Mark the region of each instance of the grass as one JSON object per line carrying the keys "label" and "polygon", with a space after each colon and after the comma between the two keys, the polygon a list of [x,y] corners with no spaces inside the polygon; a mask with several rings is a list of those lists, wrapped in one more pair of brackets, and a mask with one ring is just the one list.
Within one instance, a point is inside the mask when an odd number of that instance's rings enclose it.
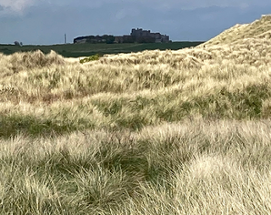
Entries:
{"label": "grass", "polygon": [[92,61],[99,60],[100,56],[101,55],[95,54],[97,55],[91,55],[93,56],[86,57],[82,59],[80,59],[80,63],[83,63],[81,64],[86,63]]}
{"label": "grass", "polygon": [[102,55],[107,54],[114,54],[123,53],[140,52],[146,50],[156,50],[154,49],[164,50],[168,49],[175,50],[188,47],[193,47],[198,45],[204,42],[199,41],[193,42],[186,41],[181,42],[160,43],[132,44],[127,43],[121,44],[70,44],[48,45],[25,45],[21,47],[20,46],[0,44],[0,52],[8,55],[13,54],[17,52],[26,52],[40,50],[45,54],[49,54],[51,50],[53,50],[60,55],[64,57],[82,57],[94,55],[98,54]]}
{"label": "grass", "polygon": [[262,17],[258,20],[256,20],[252,23],[248,24],[237,24],[231,28],[228,29],[223,32],[219,35],[204,43],[205,46],[212,45],[217,45],[234,43],[240,43],[239,40],[245,40],[253,38],[256,39],[256,38],[260,39],[264,38],[266,39],[270,39],[271,37],[271,16],[269,15],[262,15]]}
{"label": "grass", "polygon": [[266,214],[270,213],[270,193],[269,186],[270,176],[269,172],[270,164],[270,121],[247,122],[229,121],[205,121],[195,121],[147,127],[140,132],[112,132],[100,130],[95,130],[83,133],[77,132],[55,138],[41,138],[33,140],[19,134],[14,139],[1,141],[1,167],[2,171],[1,184],[1,211],[6,214],[12,213],[23,214],[123,214],[218,214],[227,213]]}
{"label": "grass", "polygon": [[240,43],[162,51],[157,50],[115,55],[107,54],[80,64],[80,59],[66,59],[54,52],[44,54],[40,51],[0,55],[0,212],[4,214],[140,214],[271,214],[270,170],[271,88],[270,83],[271,45],[269,40],[252,38]]}

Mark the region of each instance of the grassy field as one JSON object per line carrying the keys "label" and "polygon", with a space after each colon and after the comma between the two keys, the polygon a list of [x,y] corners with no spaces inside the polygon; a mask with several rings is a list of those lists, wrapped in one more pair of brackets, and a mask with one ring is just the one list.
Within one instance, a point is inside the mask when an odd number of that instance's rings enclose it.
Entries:
{"label": "grassy field", "polygon": [[146,215],[153,214],[271,214],[271,119],[271,41],[263,38],[251,38],[231,44],[209,45],[178,50],[161,51],[157,50],[126,54],[106,55],[88,63],[80,64],[78,59],[66,59],[54,52],[44,55],[41,51],[0,55],[0,214],[56,214]]}
{"label": "grassy field", "polygon": [[20,47],[20,46],[0,44],[0,52],[9,55],[18,52],[23,52],[40,50],[44,53],[47,54],[52,50],[65,57],[79,57],[92,55],[99,54],[103,55],[104,54],[114,54],[123,53],[138,52],[146,50],[156,50],[154,49],[164,50],[168,49],[175,50],[188,47],[194,47],[204,42],[173,42],[171,43],[162,43],[132,44],[75,44],[71,44],[53,45],[49,46],[43,45],[44,46],[31,45],[27,45]]}

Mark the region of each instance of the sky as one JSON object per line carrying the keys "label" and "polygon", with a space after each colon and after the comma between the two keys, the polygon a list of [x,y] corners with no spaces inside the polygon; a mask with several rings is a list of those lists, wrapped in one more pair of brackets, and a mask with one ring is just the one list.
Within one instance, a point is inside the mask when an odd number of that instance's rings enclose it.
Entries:
{"label": "sky", "polygon": [[64,44],[64,34],[67,34],[67,43],[72,43],[74,38],[78,36],[95,35],[102,35],[106,34],[118,36],[130,34],[132,28],[141,28],[168,35],[172,41],[205,41],[210,39],[236,24],[250,23],[259,18],[264,14],[271,14],[271,0],[262,0],[258,1],[252,0],[164,0],[74,0],[0,0],[0,44],[12,44],[17,41],[27,44],[39,45]]}

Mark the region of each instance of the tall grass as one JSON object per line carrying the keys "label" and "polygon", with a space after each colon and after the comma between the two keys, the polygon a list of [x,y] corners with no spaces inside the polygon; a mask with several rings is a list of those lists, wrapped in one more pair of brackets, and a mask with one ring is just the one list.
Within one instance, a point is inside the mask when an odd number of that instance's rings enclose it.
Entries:
{"label": "tall grass", "polygon": [[[258,56],[258,52],[243,51],[239,53],[244,58],[242,65],[238,58],[234,57],[238,46],[233,46],[232,50],[212,47],[207,49],[198,48],[175,51],[148,51],[138,54],[123,54],[116,56],[105,56],[97,60],[81,65],[78,60],[74,62],[68,61],[52,53],[46,56],[39,52],[19,54],[2,57],[2,69],[0,83],[0,105],[1,117],[0,136],[7,138],[21,132],[33,136],[70,133],[71,131],[98,128],[103,128],[116,130],[128,128],[135,131],[149,125],[158,125],[163,122],[177,122],[187,118],[201,117],[205,119],[264,119],[270,117],[270,97],[271,93],[270,58],[267,52],[260,57],[257,63],[262,62],[260,66],[249,64]],[[262,49],[256,42],[255,49]],[[233,59],[222,59],[223,55]],[[15,70],[13,65],[20,65]],[[19,64],[13,63],[16,58]],[[36,57],[41,60],[32,61]],[[266,45],[265,51],[271,46]]]}
{"label": "tall grass", "polygon": [[17,53],[10,56],[0,55],[0,210],[2,214],[176,214],[271,214],[270,192],[270,160],[271,70],[270,41],[261,37],[244,40],[238,43],[201,47],[176,51],[146,51],[139,53],[112,55],[106,55],[87,63],[81,64],[78,59],[65,59],[53,52],[45,56],[40,51],[29,53]]}
{"label": "tall grass", "polygon": [[0,148],[1,166],[1,210],[3,214],[142,214],[267,214],[271,213],[270,196],[270,121],[250,121],[246,122],[232,121],[210,121],[196,120],[173,124],[166,123],[162,125],[146,127],[140,132],[111,132],[103,130],[95,130],[82,133],[77,132],[55,138],[48,138],[30,139],[22,134],[8,140],[1,140]]}

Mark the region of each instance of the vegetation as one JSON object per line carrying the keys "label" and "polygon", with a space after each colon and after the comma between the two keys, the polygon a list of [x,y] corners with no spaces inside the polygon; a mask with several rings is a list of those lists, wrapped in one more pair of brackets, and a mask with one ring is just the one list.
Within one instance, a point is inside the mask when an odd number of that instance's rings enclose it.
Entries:
{"label": "vegetation", "polygon": [[114,54],[123,53],[140,52],[146,50],[156,50],[154,49],[164,50],[168,49],[175,50],[188,47],[194,47],[204,42],[173,42],[171,43],[153,43],[141,44],[137,43],[131,44],[127,43],[123,44],[104,44],[100,43],[96,44],[88,44],[90,43],[82,44],[67,44],[57,45],[43,46],[25,45],[21,47],[13,45],[6,45],[0,44],[0,52],[7,55],[13,54],[19,52],[26,52],[40,50],[45,54],[49,54],[51,50],[53,50],[60,55],[64,57],[82,57],[89,56],[97,54]]}
{"label": "vegetation", "polygon": [[80,63],[78,58],[66,59],[54,52],[45,55],[40,51],[0,55],[0,211],[5,214],[134,214],[271,214],[270,160],[271,138],[270,132],[271,126],[271,40],[252,38],[239,43],[223,44],[215,46],[209,45],[179,50],[147,51],[137,53],[110,55],[106,54],[89,61]]}
{"label": "vegetation", "polygon": [[271,39],[271,16],[269,15],[263,15],[260,20],[255,20],[253,23],[249,24],[241,24],[243,25],[237,24],[231,28],[226,30],[219,35],[212,39],[206,42],[204,45],[213,45],[230,44],[235,42],[240,44],[240,40],[245,40],[253,38],[256,39]]}
{"label": "vegetation", "polygon": [[93,56],[86,57],[82,59],[80,59],[80,63],[86,63],[92,61],[99,60],[100,56],[101,55],[97,54],[95,55],[91,55]]}
{"label": "vegetation", "polygon": [[112,35],[105,35],[101,36],[88,36],[87,38],[87,42],[90,43],[100,43],[113,44],[115,40],[115,37]]}
{"label": "vegetation", "polygon": [[144,214],[270,214],[270,199],[270,121],[253,121],[248,122],[230,121],[204,121],[200,120],[171,124],[167,123],[156,126],[151,126],[137,132],[96,130],[81,132],[74,132],[58,137],[31,139],[24,134],[20,134],[9,140],[2,139],[0,147],[1,151],[1,213],[7,214]]}

